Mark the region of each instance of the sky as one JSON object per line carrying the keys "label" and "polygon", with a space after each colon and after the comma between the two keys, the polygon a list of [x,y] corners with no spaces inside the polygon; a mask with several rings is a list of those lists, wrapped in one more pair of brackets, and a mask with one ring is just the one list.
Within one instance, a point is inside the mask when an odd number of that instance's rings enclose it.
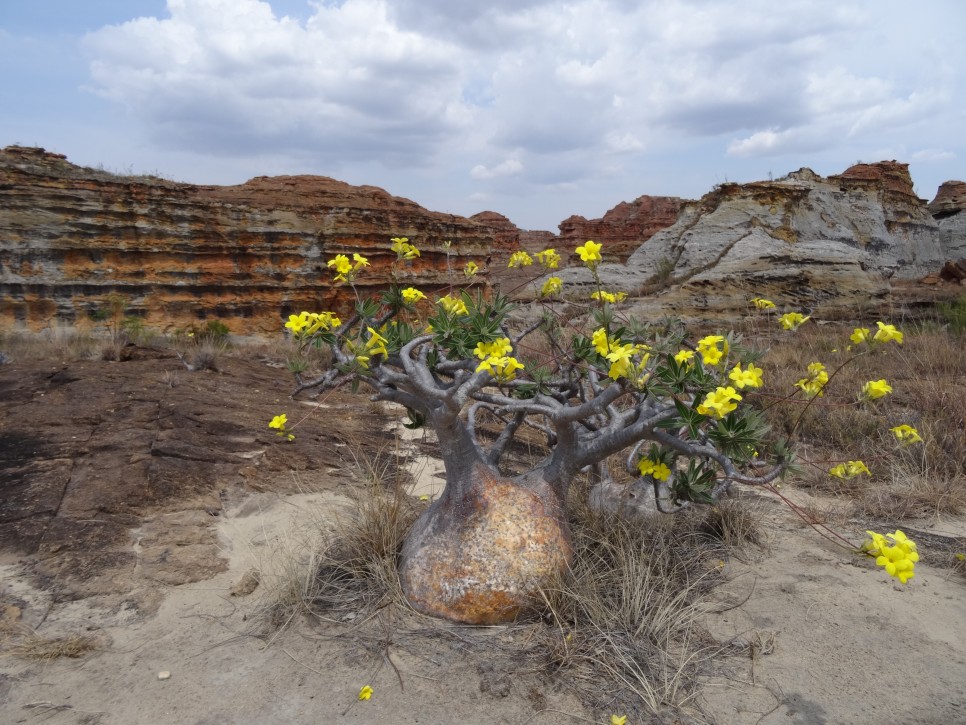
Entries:
{"label": "sky", "polygon": [[931,200],[942,180],[966,179],[966,2],[959,0],[671,0],[77,0],[0,0],[0,145],[30,145],[65,154],[74,163],[124,173],[149,173],[197,184],[236,184],[259,175],[316,174],[383,188],[432,210],[467,216],[486,209],[501,212],[522,228],[555,230],[572,213],[595,219],[617,204],[645,194],[698,198],[720,183],[766,180],[806,166],[826,176],[856,163],[893,159],[909,163],[918,196]]}

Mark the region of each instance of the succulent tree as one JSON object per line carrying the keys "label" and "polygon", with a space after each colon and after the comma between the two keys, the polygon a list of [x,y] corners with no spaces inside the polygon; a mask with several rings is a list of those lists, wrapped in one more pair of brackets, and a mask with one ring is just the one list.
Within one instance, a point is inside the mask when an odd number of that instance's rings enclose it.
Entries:
{"label": "succulent tree", "polygon": [[[761,386],[761,373],[749,353],[740,351],[733,338],[712,335],[690,344],[682,327],[669,324],[653,327],[618,316],[615,297],[598,286],[592,311],[580,324],[547,304],[543,316],[523,326],[511,323],[512,306],[504,296],[454,292],[434,301],[415,288],[396,285],[377,299],[360,299],[346,321],[326,312],[292,315],[287,325],[300,345],[319,344],[330,348],[334,364],[316,379],[306,379],[297,372],[297,392],[347,385],[406,407],[410,426],[426,425],[436,432],[445,469],[445,489],[416,521],[403,546],[399,563],[403,590],[415,608],[428,613],[470,623],[507,622],[533,601],[535,593],[567,567],[571,554],[567,515],[567,494],[575,477],[587,470],[599,483],[609,480],[607,461],[618,457],[653,490],[658,509],[669,512],[688,502],[714,502],[734,481],[762,485],[781,475],[791,456],[783,443],[765,443],[767,427],[751,405],[741,403],[742,392]],[[541,460],[522,469],[507,466],[508,452],[524,431],[545,443]],[[368,264],[366,258],[340,256],[329,263],[347,284]],[[600,246],[590,242],[576,251],[596,275]],[[561,291],[560,279],[548,276],[539,291],[549,299]],[[548,275],[560,259],[552,249],[536,255]],[[400,266],[414,249],[406,240],[394,239]],[[511,259],[512,266],[533,264],[530,256],[520,252]]]}

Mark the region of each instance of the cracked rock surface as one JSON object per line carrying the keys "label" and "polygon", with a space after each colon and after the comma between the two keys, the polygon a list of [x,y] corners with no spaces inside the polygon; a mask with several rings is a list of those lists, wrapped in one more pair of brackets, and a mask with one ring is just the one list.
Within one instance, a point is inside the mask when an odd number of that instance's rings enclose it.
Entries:
{"label": "cracked rock surface", "polygon": [[288,398],[293,385],[287,372],[253,361],[226,357],[217,371],[187,372],[171,351],[134,347],[124,361],[16,361],[0,367],[0,563],[25,562],[39,585],[50,590],[57,601],[128,591],[140,585],[179,584],[207,579],[225,568],[213,524],[226,504],[262,487],[262,481],[285,479],[277,474],[292,471],[329,480],[332,485],[347,474],[344,458],[351,445],[379,445],[380,423],[366,420],[372,413],[337,393],[329,397],[327,407],[316,409],[298,429],[294,444],[279,439],[266,425],[272,416],[285,409],[293,423],[312,409]]}

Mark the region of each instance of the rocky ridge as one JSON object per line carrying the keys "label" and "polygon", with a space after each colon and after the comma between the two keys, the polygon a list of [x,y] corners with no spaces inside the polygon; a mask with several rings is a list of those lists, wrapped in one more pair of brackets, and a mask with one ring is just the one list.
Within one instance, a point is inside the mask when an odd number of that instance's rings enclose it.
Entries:
{"label": "rocky ridge", "polygon": [[[824,178],[805,168],[777,180],[742,184],[723,184],[699,200],[684,205],[676,222],[639,247],[624,265],[602,264],[599,271],[606,288],[648,298],[639,303],[649,312],[701,316],[713,311],[731,314],[747,312],[749,299],[760,294],[803,309],[831,308],[851,310],[885,296],[898,285],[915,282],[942,269],[947,261],[962,255],[964,215],[960,188],[955,181],[930,207],[915,195],[907,165],[893,161],[853,166],[841,174]],[[589,288],[592,282],[586,270],[574,268],[564,274],[570,283]],[[932,209],[940,210],[940,219],[934,218]]]}
{"label": "rocky ridge", "polygon": [[[71,164],[61,155],[35,148],[11,147],[0,151],[0,328],[36,329],[81,322],[103,310],[112,293],[121,295],[148,326],[165,331],[216,318],[240,334],[275,334],[286,314],[303,309],[346,311],[355,299],[349,286],[334,284],[326,263],[334,254],[360,252],[373,264],[356,283],[363,293],[384,288],[394,279],[431,292],[467,282],[461,271],[467,261],[476,261],[485,273],[478,278],[520,298],[533,294],[530,269],[506,270],[511,252],[556,247],[572,268],[560,272],[580,299],[591,279],[571,251],[589,238],[602,243],[606,257],[600,271],[608,288],[641,297],[648,312],[702,315],[712,309],[729,315],[745,310],[750,295],[771,295],[808,309],[827,304],[844,309],[886,296],[897,284],[966,279],[966,183],[947,181],[929,206],[914,193],[907,165],[895,161],[856,165],[826,179],[805,168],[773,181],[721,185],[698,201],[645,196],[619,204],[596,220],[573,215],[560,224],[560,233],[521,230],[498,212],[485,211],[468,218],[432,212],[373,186],[354,186],[320,176],[258,177],[238,186],[196,186],[150,177],[120,176]],[[395,256],[388,248],[390,235],[409,236],[424,252],[419,259],[394,268]]]}
{"label": "rocky ridge", "polygon": [[430,212],[415,203],[370,186],[353,186],[330,178],[313,176],[258,177],[238,186],[198,186],[149,177],[125,177],[73,165],[62,156],[37,148],[7,147],[0,154],[0,325],[38,330],[52,324],[73,324],[103,308],[110,294],[122,294],[132,312],[160,330],[217,318],[236,333],[276,333],[284,316],[302,309],[346,312],[355,298],[349,286],[335,284],[325,262],[337,253],[362,253],[372,263],[356,284],[364,292],[388,286],[396,257],[389,249],[389,236],[408,236],[422,251],[421,257],[398,268],[398,280],[430,292],[450,284],[467,259],[483,260],[492,244],[492,229],[459,216]]}

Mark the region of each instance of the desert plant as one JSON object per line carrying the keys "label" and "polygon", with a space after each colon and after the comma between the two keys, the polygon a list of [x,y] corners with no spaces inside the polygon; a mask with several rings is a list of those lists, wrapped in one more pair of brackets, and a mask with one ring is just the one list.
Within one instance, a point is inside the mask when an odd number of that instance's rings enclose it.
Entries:
{"label": "desert plant", "polygon": [[[509,300],[501,295],[448,294],[431,303],[421,290],[394,284],[378,299],[360,298],[346,322],[332,312],[292,314],[286,324],[301,349],[317,343],[330,348],[335,365],[313,380],[296,373],[297,390],[367,386],[375,398],[404,405],[411,427],[432,426],[439,440],[447,482],[442,495],[417,520],[401,548],[400,573],[404,593],[417,610],[470,623],[507,622],[529,606],[542,586],[569,566],[573,549],[567,518],[567,494],[576,475],[587,468],[596,480],[609,480],[608,458],[627,454],[626,465],[653,488],[659,509],[670,512],[692,503],[715,503],[736,482],[757,486],[770,486],[792,463],[790,441],[770,434],[764,418],[752,404],[764,382],[757,355],[733,335],[711,334],[692,342],[677,325],[658,329],[619,313],[620,295],[603,289],[597,270],[601,245],[589,241],[575,250],[595,278],[592,312],[583,322],[556,316],[548,304],[543,317],[519,331],[511,331]],[[857,329],[851,338],[858,351],[834,370],[816,361],[780,400],[801,402],[791,435],[833,377],[854,359],[903,335],[892,326],[880,322],[878,332]],[[545,440],[541,460],[521,469],[507,465],[507,451],[523,431],[535,431]],[[339,255],[328,262],[338,280],[351,284],[369,263],[362,255]],[[545,334],[547,354],[537,359],[517,359],[524,340],[537,333]],[[392,239],[399,266],[420,253],[406,238]],[[892,390],[885,380],[867,381],[861,395],[870,402]],[[778,318],[784,330],[794,331],[810,318],[791,311]],[[866,468],[860,460],[831,469],[840,478],[854,477]],[[549,276],[539,291],[549,301],[561,292],[560,278]],[[553,249],[536,254],[547,275],[561,259]],[[911,574],[912,550],[892,548],[906,577]],[[510,266],[530,267],[534,260],[524,251],[510,257]],[[503,426],[496,436],[485,435],[480,421],[488,417]],[[274,417],[271,426],[292,441],[283,416]]]}

